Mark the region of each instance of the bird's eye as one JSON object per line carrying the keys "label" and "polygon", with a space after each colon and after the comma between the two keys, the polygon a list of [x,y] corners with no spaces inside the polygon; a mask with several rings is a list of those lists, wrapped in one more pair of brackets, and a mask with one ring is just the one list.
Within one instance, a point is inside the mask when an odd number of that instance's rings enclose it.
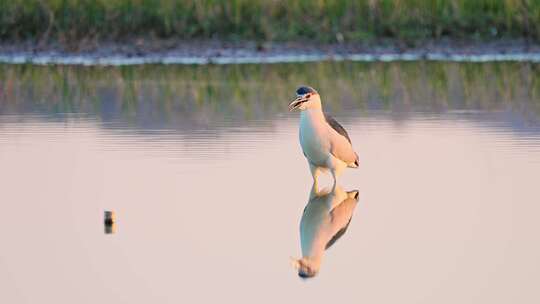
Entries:
{"label": "bird's eye", "polygon": [[312,94],[306,94],[306,98],[309,98],[311,95]]}

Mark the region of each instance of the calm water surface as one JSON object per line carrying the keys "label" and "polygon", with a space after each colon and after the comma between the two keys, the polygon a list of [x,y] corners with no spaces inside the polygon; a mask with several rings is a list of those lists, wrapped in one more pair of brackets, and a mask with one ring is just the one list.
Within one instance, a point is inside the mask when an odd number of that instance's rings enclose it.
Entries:
{"label": "calm water surface", "polygon": [[[304,65],[103,68],[0,66],[0,303],[284,303],[298,301],[313,303],[540,303],[540,220],[540,87],[538,65],[522,63],[472,64],[444,63],[400,63],[378,64],[327,63]],[[326,108],[347,128],[360,157],[360,169],[346,171],[339,182],[344,191],[358,190],[358,202],[347,230],[325,253],[319,274],[309,281],[299,278],[290,258],[301,258],[299,223],[310,197],[311,177],[297,140],[298,113],[287,113],[288,102],[299,84],[310,83],[321,91]],[[103,211],[114,210],[118,219],[115,234],[104,234]],[[322,184],[330,185],[330,178],[325,177]]]}

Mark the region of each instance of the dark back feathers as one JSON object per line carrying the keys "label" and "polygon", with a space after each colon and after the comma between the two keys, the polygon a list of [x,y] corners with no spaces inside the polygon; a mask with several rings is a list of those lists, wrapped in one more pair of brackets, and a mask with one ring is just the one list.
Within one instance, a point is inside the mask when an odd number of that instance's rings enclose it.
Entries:
{"label": "dark back feathers", "polygon": [[352,144],[349,136],[347,132],[343,127],[343,126],[338,123],[334,118],[329,115],[325,113],[324,115],[327,123],[337,132],[341,135],[343,136]]}

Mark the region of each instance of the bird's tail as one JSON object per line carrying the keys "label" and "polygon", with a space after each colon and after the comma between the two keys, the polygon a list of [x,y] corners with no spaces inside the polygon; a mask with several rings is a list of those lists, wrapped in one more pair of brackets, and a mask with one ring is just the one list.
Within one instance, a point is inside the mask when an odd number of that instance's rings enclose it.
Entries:
{"label": "bird's tail", "polygon": [[359,191],[357,190],[353,190],[351,191],[347,191],[347,196],[350,198],[354,199],[358,201],[359,195]]}
{"label": "bird's tail", "polygon": [[359,166],[359,159],[357,153],[355,153],[356,157],[355,161],[352,163],[348,164],[348,167],[351,168],[358,168]]}

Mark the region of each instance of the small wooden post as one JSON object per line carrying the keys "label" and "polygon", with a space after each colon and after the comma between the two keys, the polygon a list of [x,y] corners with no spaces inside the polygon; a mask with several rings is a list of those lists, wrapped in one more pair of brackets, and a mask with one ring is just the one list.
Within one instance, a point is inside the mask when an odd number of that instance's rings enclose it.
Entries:
{"label": "small wooden post", "polygon": [[104,220],[105,234],[114,234],[116,231],[116,220],[115,213],[112,211],[105,211],[104,214]]}

